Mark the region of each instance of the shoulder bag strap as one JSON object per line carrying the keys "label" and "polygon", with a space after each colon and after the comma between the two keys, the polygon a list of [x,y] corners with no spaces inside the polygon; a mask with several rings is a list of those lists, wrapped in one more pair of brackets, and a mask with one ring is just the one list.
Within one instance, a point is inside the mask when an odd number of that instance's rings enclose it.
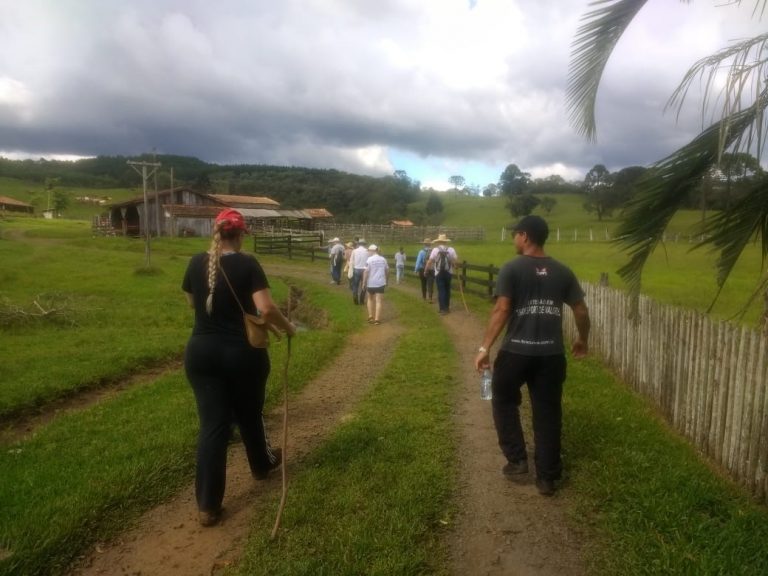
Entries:
{"label": "shoulder bag strap", "polygon": [[218,267],[222,274],[234,297],[243,314],[247,314],[246,313],[233,287],[230,282],[226,273],[220,263]]}

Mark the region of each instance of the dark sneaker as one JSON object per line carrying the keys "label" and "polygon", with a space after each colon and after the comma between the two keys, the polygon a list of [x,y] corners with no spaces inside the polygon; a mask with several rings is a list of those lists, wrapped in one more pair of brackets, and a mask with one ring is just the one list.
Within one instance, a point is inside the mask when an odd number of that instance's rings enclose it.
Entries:
{"label": "dark sneaker", "polygon": [[528,473],[529,469],[527,460],[521,460],[516,462],[509,462],[503,467],[502,471],[505,476],[509,478]]}
{"label": "dark sneaker", "polygon": [[551,480],[541,479],[537,478],[536,482],[536,486],[539,493],[544,496],[551,496],[555,494],[556,489],[555,482]]}
{"label": "dark sneaker", "polygon": [[254,472],[253,475],[256,479],[262,480],[268,478],[269,474],[274,470],[279,468],[281,466],[283,458],[282,457],[282,448],[275,448],[271,450],[274,459],[273,463],[268,466],[265,470]]}
{"label": "dark sneaker", "polygon": [[199,511],[198,515],[198,519],[201,526],[206,527],[210,527],[215,525],[219,523],[221,519],[222,514],[222,510],[220,509],[213,511]]}

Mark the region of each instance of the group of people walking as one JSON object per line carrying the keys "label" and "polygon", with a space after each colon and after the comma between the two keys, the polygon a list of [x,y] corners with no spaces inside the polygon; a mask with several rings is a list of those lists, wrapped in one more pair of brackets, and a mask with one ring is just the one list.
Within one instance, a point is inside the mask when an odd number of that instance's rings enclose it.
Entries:
{"label": "group of people walking", "polygon": [[[192,257],[181,285],[195,313],[194,327],[185,351],[185,370],[195,396],[200,424],[197,453],[196,495],[200,524],[212,527],[221,520],[226,473],[227,447],[235,424],[239,427],[252,475],[259,480],[283,464],[281,450],[272,448],[266,436],[262,414],[270,362],[267,350],[250,346],[243,320],[244,313],[257,314],[276,331],[292,337],[297,329],[272,300],[268,279],[257,259],[241,252],[246,226],[241,213],[227,208],[216,217],[210,250]],[[501,450],[507,461],[501,473],[514,480],[529,472],[528,455],[519,412],[522,385],[526,384],[531,398],[535,450],[536,486],[542,495],[553,495],[562,471],[560,450],[562,421],[561,399],[566,367],[562,329],[562,305],[570,306],[579,334],[571,349],[575,358],[587,355],[590,321],[582,290],[572,270],[543,253],[549,227],[539,216],[526,216],[515,227],[514,243],[518,256],[500,269],[496,290],[496,301],[474,362],[477,371],[491,368],[490,349],[505,326],[507,330],[493,364],[492,391],[492,414]],[[382,297],[389,280],[389,266],[376,245],[359,238],[344,245],[335,237],[329,250],[332,283],[338,285],[346,272],[355,305],[367,304],[369,323],[380,324]],[[420,278],[422,298],[430,303],[436,286],[440,313],[449,312],[452,276],[457,266],[457,255],[444,233],[433,240],[425,239],[413,268]],[[402,247],[395,258],[396,269],[405,267],[406,257]]]}
{"label": "group of people walking", "polygon": [[379,252],[377,244],[368,244],[365,239],[359,238],[344,245],[339,238],[335,237],[330,241],[329,256],[332,284],[340,285],[342,276],[346,273],[354,305],[366,305],[368,314],[368,322],[377,325],[381,323],[381,316],[383,304],[383,295],[389,280],[389,266],[386,259]]}
{"label": "group of people walking", "polygon": [[[358,238],[344,245],[337,236],[330,240],[329,255],[331,278],[331,283],[338,285],[346,271],[354,304],[362,304],[368,301],[367,294],[382,294],[389,280],[389,265],[375,244],[368,245],[364,239]],[[450,310],[452,279],[458,265],[458,257],[454,248],[448,244],[452,241],[444,234],[440,234],[435,240],[425,238],[416,258],[414,271],[420,279],[422,298],[429,303],[433,303],[433,297],[436,287],[439,314],[447,314]],[[396,283],[400,284],[404,281],[407,258],[403,246],[394,255]],[[374,308],[369,308],[369,321],[378,325],[380,321],[381,296],[376,296]]]}

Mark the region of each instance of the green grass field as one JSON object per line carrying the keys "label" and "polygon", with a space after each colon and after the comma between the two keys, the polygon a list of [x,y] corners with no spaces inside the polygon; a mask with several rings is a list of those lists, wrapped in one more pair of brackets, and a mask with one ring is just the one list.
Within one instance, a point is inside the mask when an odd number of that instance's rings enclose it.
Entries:
{"label": "green grass field", "polygon": [[[278,574],[448,573],[440,521],[451,514],[455,484],[448,465],[455,456],[452,435],[445,433],[454,408],[451,400],[456,370],[446,335],[420,303],[394,292],[391,299],[406,330],[389,365],[355,414],[295,471],[291,505],[283,520],[290,528],[277,555],[266,539],[273,513],[254,523],[243,562],[230,571],[249,575],[258,565]],[[768,574],[768,512],[702,462],[694,449],[669,430],[646,401],[629,391],[593,360],[570,364],[565,403],[566,488],[560,500],[586,538],[590,575],[677,574]],[[54,294],[54,302],[66,304],[68,313],[57,321],[29,320],[0,326],[0,416],[49,405],[55,398],[126,376],[180,355],[193,321],[179,287],[188,256],[207,247],[206,239],[161,239],[153,242],[152,263],[159,274],[138,274],[144,263],[144,241],[91,236],[88,222],[13,218],[0,220],[0,302],[33,311],[37,295]],[[193,400],[182,372],[177,369],[91,407],[58,417],[29,437],[0,447],[0,574],[58,574],[91,544],[114,537],[141,514],[191,481],[196,425]],[[300,390],[364,322],[345,294],[306,282],[301,287],[309,305],[328,314],[329,327],[301,333],[303,353],[292,364],[291,392]],[[714,280],[705,253],[688,254],[686,245],[653,257],[644,286],[662,300],[706,307]],[[619,265],[622,257],[608,243],[562,243],[549,248],[589,281]],[[463,258],[498,264],[512,257],[511,245],[489,237],[488,242],[456,247]],[[738,268],[733,292],[723,296],[723,306],[734,309],[751,284],[760,255],[749,253]],[[490,310],[489,301],[472,297],[469,306],[483,319]],[[277,299],[284,298],[293,279],[271,279]],[[268,387],[268,407],[277,401],[277,374]],[[277,345],[271,351],[274,365],[281,365],[285,348]],[[322,546],[317,546],[317,529],[322,526]],[[422,348],[424,338],[439,345]],[[421,382],[416,395],[412,380]]]}
{"label": "green grass field", "polygon": [[[137,174],[137,188],[86,188],[57,186],[52,190],[64,192],[68,199],[68,205],[62,212],[62,218],[72,220],[91,220],[92,216],[99,215],[106,211],[106,206],[78,199],[87,197],[105,200],[107,204],[121,202],[141,195],[142,191],[140,178]],[[48,209],[52,202],[43,183],[27,182],[14,178],[0,177],[0,196],[6,196],[30,204],[34,207],[36,215],[41,216],[44,210]]]}

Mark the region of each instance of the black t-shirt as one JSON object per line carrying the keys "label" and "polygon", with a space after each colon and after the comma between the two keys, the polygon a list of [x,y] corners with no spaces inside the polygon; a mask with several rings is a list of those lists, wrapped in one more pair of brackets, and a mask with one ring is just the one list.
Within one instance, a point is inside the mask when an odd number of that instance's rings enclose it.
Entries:
{"label": "black t-shirt", "polygon": [[501,349],[510,352],[533,356],[557,355],[564,353],[562,330],[562,303],[573,305],[583,300],[584,293],[572,271],[565,265],[549,257],[520,256],[504,265],[500,270],[495,295],[511,298],[512,310]]}
{"label": "black t-shirt", "polygon": [[[181,286],[184,291],[193,295],[195,315],[194,335],[211,334],[218,334],[225,337],[230,336],[238,340],[245,338],[245,331],[242,312],[220,270],[217,273],[213,299],[212,313],[208,315],[205,304],[209,293],[208,282],[208,253],[200,253],[191,258]],[[220,263],[246,312],[256,314],[256,309],[252,297],[253,293],[269,287],[268,281],[262,268],[253,256],[237,252],[221,256]]]}

